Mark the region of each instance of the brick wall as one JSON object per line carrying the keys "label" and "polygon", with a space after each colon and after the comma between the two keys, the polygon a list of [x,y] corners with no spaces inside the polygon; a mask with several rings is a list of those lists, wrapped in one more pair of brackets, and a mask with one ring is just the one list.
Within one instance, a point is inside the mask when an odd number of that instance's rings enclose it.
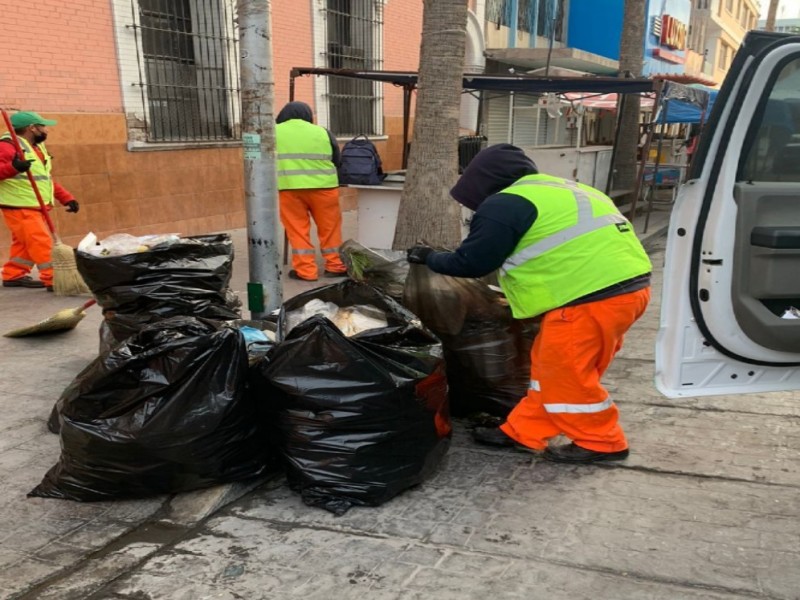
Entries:
{"label": "brick wall", "polygon": [[34,4],[4,2],[0,17],[3,33],[0,37],[0,106],[5,108],[30,109],[42,112],[121,112],[122,105],[113,34],[110,0],[40,0]]}

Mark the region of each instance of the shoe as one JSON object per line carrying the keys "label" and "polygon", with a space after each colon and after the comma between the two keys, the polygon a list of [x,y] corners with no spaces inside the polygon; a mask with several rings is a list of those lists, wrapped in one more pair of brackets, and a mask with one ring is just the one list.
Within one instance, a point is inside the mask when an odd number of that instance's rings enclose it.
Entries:
{"label": "shoe", "polygon": [[538,453],[541,451],[522,445],[507,435],[498,427],[477,427],[472,430],[473,439],[478,443],[491,446],[508,448],[531,453]]}
{"label": "shoe", "polygon": [[602,452],[586,449],[572,443],[567,445],[549,447],[544,451],[543,458],[553,462],[577,464],[591,464],[597,462],[615,461],[627,459],[629,453],[629,449],[615,452]]}
{"label": "shoe", "polygon": [[290,270],[288,274],[289,278],[301,281],[305,281],[314,282],[318,280],[317,278],[309,279],[300,276],[296,271],[297,270]]}
{"label": "shoe", "polygon": [[346,271],[339,272],[335,272],[326,270],[325,272],[324,270],[324,277],[329,278],[334,278],[347,277],[348,275]]}
{"label": "shoe", "polygon": [[23,277],[11,280],[4,280],[2,284],[4,288],[5,287],[13,287],[36,288],[42,288],[46,285],[40,281],[33,280],[30,276],[23,276]]}
{"label": "shoe", "polygon": [[52,285],[48,285],[50,286],[45,286],[47,292],[54,292],[54,289]]}

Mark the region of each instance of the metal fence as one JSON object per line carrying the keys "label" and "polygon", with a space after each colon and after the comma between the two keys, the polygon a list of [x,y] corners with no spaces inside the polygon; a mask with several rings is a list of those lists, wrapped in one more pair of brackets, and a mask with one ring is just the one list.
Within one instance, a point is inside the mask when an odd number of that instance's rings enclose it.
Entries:
{"label": "metal fence", "polygon": [[[326,62],[329,69],[380,70],[382,66],[382,0],[328,0],[324,12],[326,27]],[[364,134],[371,135],[380,133],[378,109],[380,98],[378,84],[370,81],[331,76],[327,80],[328,126],[334,134],[342,136]]]}
{"label": "metal fence", "polygon": [[235,125],[235,117],[240,102],[238,48],[233,10],[229,0],[130,0],[136,41],[139,80],[145,111],[147,140],[154,142],[197,142],[240,139],[240,133]]}

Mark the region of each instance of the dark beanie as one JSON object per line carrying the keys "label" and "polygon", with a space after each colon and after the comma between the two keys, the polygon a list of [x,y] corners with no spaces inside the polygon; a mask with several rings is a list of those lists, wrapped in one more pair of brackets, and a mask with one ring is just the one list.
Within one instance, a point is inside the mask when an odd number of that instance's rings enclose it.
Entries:
{"label": "dark beanie", "polygon": [[476,155],[466,168],[458,181],[450,192],[452,197],[462,205],[474,211],[490,196],[501,191],[526,175],[537,174],[538,170],[533,161],[519,148],[510,144],[497,144],[484,149]]}

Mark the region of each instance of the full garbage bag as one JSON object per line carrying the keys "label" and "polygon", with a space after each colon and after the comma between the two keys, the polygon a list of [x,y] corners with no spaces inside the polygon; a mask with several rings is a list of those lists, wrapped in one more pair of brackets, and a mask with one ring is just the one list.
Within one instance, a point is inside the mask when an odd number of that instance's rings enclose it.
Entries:
{"label": "full garbage bag", "polygon": [[[433,473],[448,449],[451,430],[447,401],[447,389],[440,342],[412,314],[390,298],[368,285],[348,281],[302,294],[284,303],[279,322],[279,343],[261,365],[260,374],[272,407],[272,421],[279,431],[278,444],[285,461],[289,486],[300,493],[306,504],[321,507],[340,516],[353,506],[378,506],[404,490],[420,483]],[[339,306],[370,305],[386,314],[387,326],[369,329],[347,338],[328,318],[316,315],[287,331],[287,314],[316,298]]]}
{"label": "full garbage bag", "polygon": [[239,318],[238,302],[228,288],[232,272],[234,253],[233,243],[228,233],[179,238],[153,246],[144,251],[119,255],[97,256],[80,250],[76,251],[76,261],[79,272],[103,309],[105,319],[101,325],[101,349],[105,351],[137,332],[146,325],[174,316],[191,316],[210,319],[227,320]]}
{"label": "full garbage bag", "polygon": [[442,341],[450,386],[450,405],[453,416],[462,417],[481,412],[504,418],[527,392],[530,376],[530,350],[539,325],[534,322],[514,320],[504,298],[491,288],[486,280],[445,276],[431,271],[425,265],[411,265],[404,291],[403,304],[419,317]]}
{"label": "full garbage bag", "polygon": [[398,301],[402,299],[405,282],[409,271],[409,264],[406,259],[406,253],[402,251],[381,250],[369,249],[353,240],[347,240],[339,249],[340,256],[347,269],[348,276],[352,279],[366,283],[378,289]]}
{"label": "full garbage bag", "polygon": [[29,495],[87,501],[181,492],[261,475],[274,466],[274,456],[265,442],[256,402],[247,392],[248,360],[244,339],[239,331],[189,317],[175,317],[147,327],[106,354],[99,356],[68,385],[58,402],[62,457]]}

